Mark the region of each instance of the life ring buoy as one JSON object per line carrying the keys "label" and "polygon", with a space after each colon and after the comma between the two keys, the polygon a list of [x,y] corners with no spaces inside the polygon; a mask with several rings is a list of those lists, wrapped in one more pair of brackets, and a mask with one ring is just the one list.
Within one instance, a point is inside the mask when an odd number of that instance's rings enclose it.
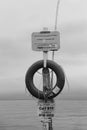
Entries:
{"label": "life ring buoy", "polygon": [[[35,73],[40,69],[43,68],[44,61],[42,60],[36,62],[32,65],[31,66],[28,70],[25,77],[25,83],[28,90],[34,97],[44,100],[44,92],[40,90],[37,89],[39,88],[36,88],[33,82],[33,78]],[[47,68],[48,68],[55,72],[57,79],[56,85],[55,86],[51,93],[48,95],[48,99],[52,99],[56,97],[62,90],[64,86],[65,82],[65,76],[63,70],[60,65],[59,66],[56,62],[49,60],[47,60]],[[59,91],[55,93],[55,91],[54,91],[57,87],[59,90]]]}

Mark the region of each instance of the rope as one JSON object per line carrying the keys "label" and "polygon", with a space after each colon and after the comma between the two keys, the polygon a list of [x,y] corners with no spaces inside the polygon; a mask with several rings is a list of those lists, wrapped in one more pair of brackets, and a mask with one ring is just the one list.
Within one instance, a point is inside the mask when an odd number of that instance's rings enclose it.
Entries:
{"label": "rope", "polygon": [[64,69],[62,67],[65,77],[68,88],[69,91],[70,89],[70,87],[68,79],[65,72],[64,73]]}

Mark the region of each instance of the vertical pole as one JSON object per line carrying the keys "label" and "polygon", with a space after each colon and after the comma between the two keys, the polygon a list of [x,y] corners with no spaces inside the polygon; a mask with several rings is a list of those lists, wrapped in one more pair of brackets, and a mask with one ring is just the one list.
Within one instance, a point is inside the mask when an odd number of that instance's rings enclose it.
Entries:
{"label": "vertical pole", "polygon": [[44,98],[46,102],[47,100],[47,96],[46,95],[49,90],[50,86],[50,79],[49,68],[48,70],[47,65],[48,53],[49,52],[45,51],[43,53],[44,62],[44,66],[42,71],[43,77],[43,86]]}
{"label": "vertical pole", "polygon": [[43,75],[43,86],[44,98],[46,98],[45,96],[47,89],[46,91],[48,83],[47,82],[47,76],[48,70],[46,69],[47,63],[48,55],[47,51],[44,51],[43,54],[44,66],[42,71]]}
{"label": "vertical pole", "polygon": [[39,107],[39,114],[40,120],[42,124],[42,130],[53,130],[52,121],[52,117],[54,117],[54,114],[55,104],[54,100],[49,100],[46,102],[40,100],[38,103]]}
{"label": "vertical pole", "polygon": [[[44,64],[44,68],[46,68],[46,64],[48,57],[48,51],[43,51]],[[48,31],[48,29],[49,28],[45,27],[44,26],[43,31]]]}
{"label": "vertical pole", "polygon": [[48,97],[47,95],[50,90],[50,76],[49,69],[47,68],[43,68],[42,72],[43,74],[43,88],[44,96],[44,100],[47,101]]}
{"label": "vertical pole", "polygon": [[44,66],[45,69],[46,67],[48,56],[48,52],[46,51],[44,51],[43,54]]}
{"label": "vertical pole", "polygon": [[49,129],[47,130],[53,130],[52,123],[52,118],[50,118],[49,127]]}

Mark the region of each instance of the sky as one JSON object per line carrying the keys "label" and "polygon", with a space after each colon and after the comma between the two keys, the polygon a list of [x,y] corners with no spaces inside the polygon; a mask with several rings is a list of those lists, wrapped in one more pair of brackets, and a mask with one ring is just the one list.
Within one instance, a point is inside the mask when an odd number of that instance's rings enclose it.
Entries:
{"label": "sky", "polygon": [[[57,0],[6,0],[2,0],[4,1],[0,1],[0,94],[3,95],[17,93],[24,93],[25,91],[25,75],[27,70],[34,62],[43,58],[42,52],[36,52],[32,51],[31,44],[31,33],[43,30],[43,27],[48,27],[49,30],[54,30],[55,22],[56,8],[57,4]],[[82,92],[87,90],[87,57],[87,13],[86,15],[87,9],[87,1],[85,0],[60,0],[60,4],[58,14],[57,30],[60,32],[60,50],[57,52],[55,52],[55,61],[62,66],[68,79],[70,91],[77,92],[81,91]],[[67,91],[67,84],[66,82],[65,88]]]}

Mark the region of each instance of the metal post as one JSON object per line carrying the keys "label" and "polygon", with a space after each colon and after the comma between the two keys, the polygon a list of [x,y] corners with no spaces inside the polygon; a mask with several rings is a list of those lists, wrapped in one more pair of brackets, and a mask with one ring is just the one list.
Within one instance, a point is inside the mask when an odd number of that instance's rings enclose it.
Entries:
{"label": "metal post", "polygon": [[49,129],[47,130],[53,130],[52,123],[52,118],[50,118],[49,127]]}
{"label": "metal post", "polygon": [[46,102],[39,100],[38,104],[39,112],[40,121],[42,124],[42,130],[53,130],[52,121],[52,119],[54,116],[55,103],[54,100],[49,100]]}
{"label": "metal post", "polygon": [[44,51],[43,54],[44,66],[45,69],[46,67],[46,65],[48,57],[48,52],[46,51]]}
{"label": "metal post", "polygon": [[43,74],[43,89],[44,95],[44,99],[46,102],[48,98],[47,94],[50,90],[50,76],[49,69],[47,68],[43,68],[42,72]]}
{"label": "metal post", "polygon": [[48,70],[47,66],[48,52],[46,51],[43,52],[44,66],[42,71],[43,77],[43,86],[44,98],[46,102],[47,100],[47,96],[46,95],[47,93],[50,89],[50,77],[49,68]]}

